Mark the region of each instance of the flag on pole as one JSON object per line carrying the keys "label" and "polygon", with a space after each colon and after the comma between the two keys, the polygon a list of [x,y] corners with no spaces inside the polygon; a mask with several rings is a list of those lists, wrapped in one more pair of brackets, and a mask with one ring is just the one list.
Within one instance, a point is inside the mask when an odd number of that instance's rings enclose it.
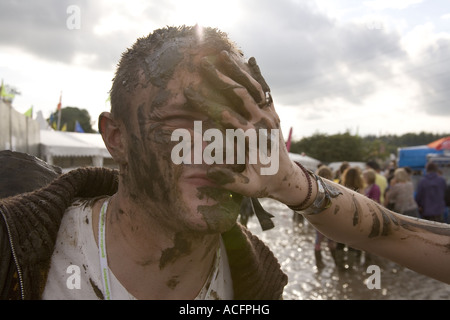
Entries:
{"label": "flag on pole", "polygon": [[61,91],[60,96],[59,102],[57,106],[57,111],[61,110],[62,104],[62,93]]}
{"label": "flag on pole", "polygon": [[33,106],[32,106],[23,114],[26,116],[32,118],[33,114]]}
{"label": "flag on pole", "polygon": [[0,97],[3,98],[6,93],[5,92],[3,78],[1,82],[0,93]]}
{"label": "flag on pole", "polygon": [[83,133],[85,132],[78,121],[77,119],[75,125],[75,129],[74,131],[76,132]]}
{"label": "flag on pole", "polygon": [[6,90],[6,88],[3,82],[3,79],[2,79],[0,91],[0,98],[3,100],[11,102],[14,98],[15,96],[14,92],[9,92],[12,90]]}
{"label": "flag on pole", "polygon": [[59,102],[57,106],[58,115],[57,126],[57,130],[60,130],[61,115],[62,99],[62,92],[61,90]]}
{"label": "flag on pole", "polygon": [[291,127],[290,129],[288,138],[286,144],[287,151],[289,152],[290,150],[292,136],[292,132],[293,128]]}

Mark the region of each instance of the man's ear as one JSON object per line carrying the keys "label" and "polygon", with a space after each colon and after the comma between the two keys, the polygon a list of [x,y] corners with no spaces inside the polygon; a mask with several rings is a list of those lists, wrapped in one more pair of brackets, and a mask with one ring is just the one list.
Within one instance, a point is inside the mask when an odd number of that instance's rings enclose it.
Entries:
{"label": "man's ear", "polygon": [[120,164],[124,164],[127,163],[127,155],[125,142],[125,138],[122,126],[113,119],[110,112],[104,112],[100,114],[98,123],[99,131],[108,150],[115,161]]}

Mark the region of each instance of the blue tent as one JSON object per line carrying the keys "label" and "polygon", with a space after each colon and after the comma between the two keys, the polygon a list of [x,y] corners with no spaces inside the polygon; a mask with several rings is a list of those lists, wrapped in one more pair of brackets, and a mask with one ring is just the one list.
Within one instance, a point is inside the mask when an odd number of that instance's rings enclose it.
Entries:
{"label": "blue tent", "polygon": [[438,150],[431,148],[426,145],[421,145],[423,146],[406,147],[398,149],[398,167],[409,167],[413,170],[424,170],[427,162],[427,154],[436,154],[438,155],[443,154],[443,150]]}

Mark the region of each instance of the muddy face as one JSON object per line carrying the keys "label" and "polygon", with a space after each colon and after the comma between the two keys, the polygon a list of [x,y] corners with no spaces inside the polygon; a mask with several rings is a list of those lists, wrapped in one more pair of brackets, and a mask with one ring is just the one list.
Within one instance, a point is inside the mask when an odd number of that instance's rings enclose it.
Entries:
{"label": "muddy face", "polygon": [[182,51],[174,45],[165,49],[161,56],[145,60],[150,66],[143,71],[143,78],[150,79],[151,84],[138,90],[131,109],[127,134],[128,154],[129,161],[121,176],[129,192],[129,196],[136,202],[147,208],[157,221],[168,226],[190,231],[221,232],[228,230],[235,223],[240,204],[240,197],[220,188],[219,184],[206,177],[208,166],[204,164],[187,165],[185,164],[175,165],[171,158],[172,148],[178,143],[171,140],[172,131],[181,128],[189,130],[193,136],[194,121],[201,121],[206,124],[203,129],[211,128],[213,124],[208,117],[189,105],[183,91],[188,87],[199,91],[204,90],[205,85],[196,66],[203,55],[187,50]]}

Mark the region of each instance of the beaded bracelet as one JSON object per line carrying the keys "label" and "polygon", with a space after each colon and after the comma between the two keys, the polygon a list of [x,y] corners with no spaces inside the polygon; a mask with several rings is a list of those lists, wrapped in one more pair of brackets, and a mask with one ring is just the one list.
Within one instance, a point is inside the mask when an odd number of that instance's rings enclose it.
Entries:
{"label": "beaded bracelet", "polygon": [[[306,175],[308,182],[308,194],[306,198],[300,205],[296,206],[289,206],[290,209],[296,211],[300,211],[304,214],[310,215],[319,213],[331,206],[331,198],[337,196],[342,193],[338,190],[334,190],[326,186],[321,177],[304,168],[302,165],[297,162],[296,163],[302,170]],[[303,207],[309,200],[311,196],[312,192],[312,184],[310,175],[314,177],[316,181],[317,187],[317,195],[313,203],[307,207],[303,208]]]}
{"label": "beaded bracelet", "polygon": [[310,200],[312,193],[312,183],[310,175],[312,173],[309,171],[302,165],[299,162],[295,161],[294,162],[304,173],[307,179],[308,183],[308,192],[306,197],[302,203],[296,206],[289,206],[290,209],[296,211],[300,211],[304,210],[303,206]]}

